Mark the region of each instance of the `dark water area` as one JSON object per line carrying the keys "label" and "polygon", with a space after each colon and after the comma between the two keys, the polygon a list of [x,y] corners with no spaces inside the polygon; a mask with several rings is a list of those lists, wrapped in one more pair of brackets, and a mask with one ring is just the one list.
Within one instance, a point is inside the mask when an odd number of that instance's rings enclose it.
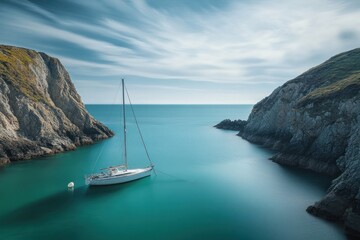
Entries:
{"label": "dark water area", "polygon": [[[121,163],[123,154],[122,145],[121,108],[116,105],[88,105],[87,108],[93,116],[116,132],[113,138],[92,145],[81,147],[76,150],[49,157],[14,163],[0,169],[0,239],[102,239],[106,238],[121,239],[246,239],[293,240],[314,239],[335,240],[346,239],[341,227],[314,217],[306,213],[305,209],[324,195],[331,181],[328,177],[301,170],[283,167],[268,160],[272,153],[268,150],[249,143],[236,136],[236,132],[220,130],[211,127],[225,118],[238,119],[246,119],[251,110],[251,105],[135,105],[135,111],[151,156],[156,165],[157,175],[127,184],[97,187],[85,186],[84,175],[108,166]],[[130,167],[142,167],[148,164],[133,118],[129,114],[128,123],[128,157]],[[75,182],[75,190],[67,190],[67,184],[71,181]]]}

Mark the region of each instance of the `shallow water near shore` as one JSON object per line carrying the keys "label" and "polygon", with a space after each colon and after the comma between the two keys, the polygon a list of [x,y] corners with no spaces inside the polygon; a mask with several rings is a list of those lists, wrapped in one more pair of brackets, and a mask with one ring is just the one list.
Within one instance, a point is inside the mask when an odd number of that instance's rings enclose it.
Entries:
{"label": "shallow water near shore", "polygon": [[[102,239],[106,238],[123,239],[264,239],[270,240],[289,239],[296,240],[311,239],[337,240],[346,239],[341,227],[314,217],[306,213],[305,209],[324,195],[332,179],[306,171],[283,167],[268,160],[272,153],[268,150],[252,144],[236,136],[236,132],[220,130],[211,127],[225,118],[238,119],[246,119],[251,110],[251,105],[135,105],[134,108],[152,159],[156,165],[157,175],[127,184],[99,187],[87,187],[84,182],[84,175],[108,166],[121,163],[122,159],[122,140],[121,107],[117,105],[86,105],[89,112],[116,133],[114,137],[76,150],[44,158],[15,163],[0,169],[0,239]],[[128,110],[128,155],[130,167],[140,167],[149,165],[133,118]],[[67,184],[71,181],[75,181],[75,189],[67,190]]]}

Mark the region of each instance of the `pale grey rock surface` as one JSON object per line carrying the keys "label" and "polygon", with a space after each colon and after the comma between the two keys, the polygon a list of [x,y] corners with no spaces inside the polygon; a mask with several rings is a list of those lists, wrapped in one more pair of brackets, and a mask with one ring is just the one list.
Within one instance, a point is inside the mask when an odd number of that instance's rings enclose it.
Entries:
{"label": "pale grey rock surface", "polygon": [[67,72],[59,60],[42,53],[27,49],[0,45],[0,165],[14,161],[37,157],[74,149],[78,146],[92,143],[98,140],[107,138],[113,135],[112,131],[92,117],[85,108]]}

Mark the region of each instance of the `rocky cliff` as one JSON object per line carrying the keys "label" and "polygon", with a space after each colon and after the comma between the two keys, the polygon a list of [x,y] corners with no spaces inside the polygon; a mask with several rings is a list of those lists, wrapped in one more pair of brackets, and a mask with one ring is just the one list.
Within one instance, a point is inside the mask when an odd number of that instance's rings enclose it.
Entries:
{"label": "rocky cliff", "polygon": [[[275,162],[286,165],[313,170],[322,173],[328,174],[334,177],[332,184],[324,198],[306,210],[310,213],[330,220],[343,221],[347,232],[351,235],[360,237],[360,103],[360,48],[342,53],[311,69],[278,88],[270,95],[255,105],[246,123],[240,129],[239,135],[249,141],[277,150],[277,154],[271,158]],[[236,122],[226,121],[227,129],[231,125],[237,125]]]}
{"label": "rocky cliff", "polygon": [[0,45],[0,165],[13,161],[27,159],[73,149],[80,145],[92,143],[97,140],[107,138],[113,135],[110,130],[92,117],[86,110],[67,72],[59,60],[42,53],[22,48]]}

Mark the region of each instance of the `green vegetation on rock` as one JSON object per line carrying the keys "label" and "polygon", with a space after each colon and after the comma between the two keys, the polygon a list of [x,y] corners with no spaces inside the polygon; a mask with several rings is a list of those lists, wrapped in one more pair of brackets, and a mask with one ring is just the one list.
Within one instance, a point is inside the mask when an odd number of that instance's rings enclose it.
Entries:
{"label": "green vegetation on rock", "polygon": [[8,46],[0,45],[0,75],[5,81],[14,86],[16,90],[20,92],[30,99],[36,102],[43,102],[51,106],[51,101],[44,96],[44,94],[39,91],[37,87],[36,75],[31,68],[34,63],[36,52],[32,50],[25,49]]}
{"label": "green vegetation on rock", "polygon": [[360,90],[360,72],[351,75],[341,80],[327,86],[318,88],[308,94],[299,101],[299,105],[303,105],[309,103],[313,103],[321,100],[326,99],[343,96],[345,98],[350,98]]}
{"label": "green vegetation on rock", "polygon": [[110,137],[114,134],[108,128],[97,121],[87,112],[74,86],[68,73],[59,60],[46,54],[27,49],[10,46],[0,45],[0,143],[0,166],[10,162],[38,157],[74,149],[78,146],[92,143],[98,140]]}

